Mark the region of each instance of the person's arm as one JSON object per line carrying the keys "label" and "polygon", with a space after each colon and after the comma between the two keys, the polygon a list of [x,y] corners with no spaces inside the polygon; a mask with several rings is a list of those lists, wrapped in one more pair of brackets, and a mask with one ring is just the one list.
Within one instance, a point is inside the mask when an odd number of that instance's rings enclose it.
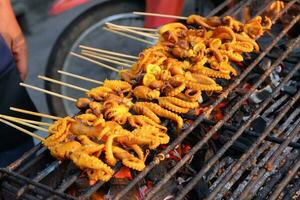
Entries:
{"label": "person's arm", "polygon": [[27,55],[27,48],[26,41],[19,25],[14,14],[12,7],[10,3],[10,0],[0,0],[0,33],[4,39],[11,50],[16,62],[19,73],[22,80],[25,80],[27,73],[27,64],[28,60]]}

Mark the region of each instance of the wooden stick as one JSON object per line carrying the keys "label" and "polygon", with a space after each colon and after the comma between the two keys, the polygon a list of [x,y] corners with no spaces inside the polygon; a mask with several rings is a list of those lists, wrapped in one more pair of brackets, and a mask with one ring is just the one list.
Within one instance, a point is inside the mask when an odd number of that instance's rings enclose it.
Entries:
{"label": "wooden stick", "polygon": [[31,111],[23,109],[12,107],[10,107],[10,110],[17,112],[18,112],[31,115],[42,117],[50,119],[56,120],[63,119],[60,117],[55,116],[42,113],[36,112]]}
{"label": "wooden stick", "polygon": [[[118,25],[110,23],[106,23],[107,27],[114,30],[125,32],[130,32],[140,35],[146,36],[146,37],[150,36],[151,37],[155,37],[152,39],[157,39],[159,36],[157,32],[152,32],[154,33],[148,32],[144,32],[141,30],[137,30],[135,29],[139,27],[137,27],[133,29],[129,26]],[[140,29],[142,29],[141,27]]]}
{"label": "wooden stick", "polygon": [[115,27],[116,28],[129,32],[133,33],[147,37],[154,39],[157,39],[158,37],[153,36],[148,33],[146,33],[139,31],[134,30],[124,27],[114,24],[110,23],[106,23],[106,24],[108,27],[109,28]]}
{"label": "wooden stick", "polygon": [[121,57],[128,58],[136,60],[138,59],[138,57],[125,54],[111,51],[97,48],[90,47],[83,45],[79,45],[80,48],[84,49],[98,52],[107,54],[111,55],[115,55]]}
{"label": "wooden stick", "polygon": [[180,16],[171,15],[156,13],[139,12],[138,12],[133,12],[133,14],[145,16],[152,16],[159,17],[172,18],[185,20],[189,18],[188,17]]}
{"label": "wooden stick", "polygon": [[81,50],[81,53],[87,53],[99,56],[106,58],[109,58],[113,60],[120,61],[131,64],[133,64],[137,61],[134,61],[130,60],[117,57],[104,54],[91,51],[87,50]]}
{"label": "wooden stick", "polygon": [[25,126],[29,126],[28,127],[36,129],[44,132],[48,133],[50,132],[46,129],[32,124],[19,120],[9,116],[1,115],[0,114],[0,118],[1,118],[17,123],[21,124]]}
{"label": "wooden stick", "polygon": [[3,119],[0,119],[0,123],[1,122],[18,130],[22,132],[31,136],[32,137],[41,141],[45,141],[45,139],[25,129],[12,123],[7,121]]}
{"label": "wooden stick", "polygon": [[35,86],[29,85],[24,83],[20,83],[20,86],[24,86],[23,87],[32,89],[38,91],[43,92],[50,95],[58,97],[64,99],[74,102],[78,101],[74,98],[70,97],[57,93],[46,90]]}
{"label": "wooden stick", "polygon": [[103,29],[114,33],[119,35],[127,37],[132,39],[135,40],[148,44],[153,45],[153,43],[147,40],[142,39],[128,34],[121,32],[106,28],[105,26]]}
{"label": "wooden stick", "polygon": [[119,70],[112,67],[103,63],[99,62],[84,56],[78,54],[73,52],[70,52],[71,55],[78,57],[87,61],[91,62],[100,66],[111,70],[117,72],[119,72]]}
{"label": "wooden stick", "polygon": [[60,81],[54,79],[39,75],[38,78],[42,79],[43,80],[51,82],[64,86],[74,89],[79,90],[84,92],[88,92],[89,90],[75,85],[67,83]]}
{"label": "wooden stick", "polygon": [[150,32],[157,32],[158,30],[159,29],[147,28],[133,26],[129,26],[121,25],[123,27],[135,30],[138,30]]}
{"label": "wooden stick", "polygon": [[132,65],[125,63],[121,62],[106,58],[92,54],[88,53],[83,53],[85,52],[81,53],[86,56],[87,56],[101,60],[115,64],[128,67],[131,68],[132,66]]}
{"label": "wooden stick", "polygon": [[61,74],[75,78],[82,80],[83,80],[94,83],[101,85],[103,84],[103,82],[93,79],[78,75],[68,72],[60,70],[56,71]]}
{"label": "wooden stick", "polygon": [[36,121],[22,118],[14,117],[0,114],[0,116],[5,116],[21,121],[26,122],[32,124],[44,126],[47,126],[48,127],[52,125],[52,124],[44,122]]}
{"label": "wooden stick", "polygon": [[[121,27],[109,26],[108,27],[109,29],[125,33],[128,32],[136,32],[135,34],[147,37],[150,37],[157,40],[158,38],[159,40],[159,36],[158,34],[154,34],[140,31],[138,31],[128,28],[125,29]],[[138,32],[140,33],[137,33]]]}

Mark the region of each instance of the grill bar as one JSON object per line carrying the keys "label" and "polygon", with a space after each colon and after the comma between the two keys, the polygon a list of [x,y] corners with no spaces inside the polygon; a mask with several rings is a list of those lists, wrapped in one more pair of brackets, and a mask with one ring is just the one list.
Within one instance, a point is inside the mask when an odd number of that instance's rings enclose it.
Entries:
{"label": "grill bar", "polygon": [[292,199],[292,196],[296,193],[300,191],[300,178],[298,178],[293,185],[293,187],[288,188],[286,192],[285,191],[285,195],[283,199],[284,200],[288,200]]}
{"label": "grill bar", "polygon": [[54,194],[65,199],[76,199],[76,198],[66,194],[62,193],[60,193],[40,183],[35,182],[26,177],[20,175],[14,172],[7,169],[0,169],[0,173],[6,174],[13,178],[17,179],[15,180],[20,180],[26,182],[30,184],[46,191]]}
{"label": "grill bar", "polygon": [[[98,182],[94,185],[93,186],[88,188],[88,190],[84,191],[79,197],[80,200],[85,199],[87,199],[89,197],[101,187],[105,182],[100,181]],[[122,164],[121,162],[118,162],[114,168],[112,169],[116,172],[115,173],[121,168]]]}
{"label": "grill bar", "polygon": [[78,172],[71,176],[58,187],[57,191],[62,192],[63,192],[75,182],[78,178],[80,174],[80,171],[78,171]]}
{"label": "grill bar", "polygon": [[39,144],[35,146],[27,152],[21,157],[17,160],[15,161],[7,167],[8,169],[13,170],[14,170],[22,164],[20,163],[22,163],[28,159],[34,154],[41,148],[41,144]]}
{"label": "grill bar", "polygon": [[[14,187],[14,186],[6,182],[4,183],[3,184],[1,189],[8,190],[11,195],[15,194],[17,191]],[[27,199],[26,200],[28,199],[33,200],[41,200],[35,196],[26,193],[26,194],[23,195],[23,199]]]}
{"label": "grill bar", "polygon": [[[265,187],[261,190],[260,190],[256,196],[256,200],[262,200],[266,199],[267,195],[273,190],[276,184],[278,184],[278,183],[288,171],[294,160],[298,157],[298,153],[294,152],[293,153],[292,155],[289,155],[289,159],[285,162],[283,166],[281,167],[280,168],[278,172],[272,175],[271,179],[267,182]],[[290,158],[291,156],[292,158],[291,160]]]}
{"label": "grill bar", "polygon": [[241,166],[245,161],[254,151],[263,140],[263,138],[267,136],[271,131],[279,122],[294,104],[299,98],[300,96],[300,91],[298,91],[296,95],[288,102],[290,102],[282,111],[276,118],[273,122],[273,123],[269,125],[265,131],[261,135],[258,139],[251,147],[247,152],[247,153],[242,156],[239,160],[239,162],[232,168],[235,170],[231,170],[231,172],[225,176],[222,182],[216,187],[214,191],[212,191],[208,197],[208,199],[213,199],[217,193],[226,183],[231,177]]}
{"label": "grill bar", "polygon": [[[172,170],[166,174],[164,178],[148,193],[149,197],[148,199],[156,193],[161,186],[167,182],[190,158],[194,154],[209,140],[216,131],[220,129],[225,122],[232,117],[234,113],[238,110],[244,101],[247,100],[254,91],[267,77],[278,64],[280,64],[299,42],[300,38],[299,36],[295,41],[291,41],[289,47],[272,65],[261,77],[249,91],[249,92],[242,97],[232,108],[229,113],[226,114],[223,119],[218,122],[210,131],[206,133],[205,137],[200,141],[191,149],[189,153],[184,156],[182,160],[180,160],[176,166],[172,168]],[[204,173],[208,171],[212,164],[216,162],[225,152],[250,124],[253,120],[257,117],[258,113],[250,118],[245,125],[241,127],[237,133],[233,136],[229,142],[225,144],[205,167],[204,166],[197,176],[197,181],[192,181],[181,192],[184,193],[192,189],[193,187],[204,174]],[[259,110],[260,112],[263,110],[261,106]],[[271,99],[268,100],[271,101]],[[199,179],[198,177],[199,174]]]}
{"label": "grill bar", "polygon": [[215,8],[212,10],[210,12],[206,17],[210,17],[215,15],[216,14],[232,2],[234,0],[226,0],[223,2]]}
{"label": "grill bar", "polygon": [[47,149],[44,147],[38,150],[39,154],[30,160],[31,161],[22,166],[16,171],[21,174],[26,171],[34,165],[34,163],[36,163],[41,162],[39,161],[43,159],[48,155],[45,153]]}
{"label": "grill bar", "polygon": [[[229,86],[219,97],[212,105],[210,105],[207,111],[199,116],[193,123],[193,124],[180,134],[165,150],[160,153],[165,155],[171,150],[177,146],[181,142],[182,142],[185,137],[207,117],[217,105],[223,101],[233,89],[239,85],[240,83],[258,63],[263,59],[278,42],[279,40],[283,38],[292,27],[297,23],[300,18],[299,14],[298,16],[294,18],[291,22],[268,46],[240,75],[239,78],[235,79],[233,83],[229,85]],[[150,162],[148,166],[131,181],[123,190],[114,197],[115,199],[119,199],[122,197],[140,181],[148,174],[150,170],[154,168],[159,162],[159,158],[157,157],[152,161]],[[293,0],[278,14],[274,20],[278,19],[278,17],[289,9],[297,0]],[[211,137],[210,135],[208,139]]]}
{"label": "grill bar", "polygon": [[[298,124],[298,125],[293,131],[287,138],[284,143],[281,144],[278,148],[273,154],[272,156],[267,162],[265,167],[270,166],[272,166],[275,160],[277,159],[287,146],[287,144],[295,138],[299,132],[300,128],[300,124]],[[267,170],[264,168],[262,168],[259,172],[255,180],[252,180],[248,185],[240,196],[241,200],[242,199],[246,197],[250,197],[249,192],[250,194],[250,190],[254,190],[253,189],[256,185],[256,184],[261,178],[265,173]],[[251,196],[253,195],[251,192]]]}
{"label": "grill bar", "polygon": [[[231,178],[229,182],[226,185],[222,191],[222,192],[218,193],[218,196],[221,196],[227,192],[232,186],[241,176],[245,171],[246,170],[252,167],[254,167],[254,168],[248,176],[244,180],[234,192],[231,197],[233,198],[237,198],[237,197],[243,190],[246,186],[249,180],[256,177],[256,175],[258,172],[259,168],[264,166],[267,161],[275,150],[278,145],[273,145],[269,143],[264,143],[255,153],[252,157],[251,155],[251,159],[250,161],[248,160],[244,167],[236,172],[233,178]],[[289,135],[300,121],[300,119],[298,119],[295,123],[291,125],[291,127],[284,134]],[[269,149],[271,145],[272,145],[271,149],[270,149],[257,165],[253,166],[253,164],[257,161],[260,156],[262,156],[265,151],[265,150]],[[292,162],[295,158],[295,157],[290,156],[290,161]],[[275,163],[273,164],[277,166],[279,165],[279,161]],[[280,162],[282,159],[284,158],[280,158]],[[283,157],[286,155],[282,156]]]}
{"label": "grill bar", "polygon": [[271,200],[275,200],[280,194],[281,192],[284,188],[290,181],[294,176],[297,172],[300,167],[300,156],[294,165],[289,171],[285,177],[279,185],[277,185],[269,199]]}
{"label": "grill bar", "polygon": [[[229,15],[233,15],[231,14],[235,11],[234,10],[238,9],[242,6],[247,3],[247,0],[244,0],[240,1],[240,2],[236,4],[232,7],[229,9],[222,15],[220,16],[223,17]],[[252,2],[254,0],[248,0]]]}
{"label": "grill bar", "polygon": [[[292,76],[297,70],[292,70],[285,78],[283,81],[276,89],[268,99],[264,101],[252,116],[232,137],[227,143],[222,146],[222,147],[210,161],[205,165],[203,167],[196,176],[181,192],[182,195],[179,195],[179,197],[184,197],[185,194],[192,189],[195,185],[200,179],[211,167],[226,151],[243,132],[246,128],[248,128],[252,121],[254,121],[259,114],[271,101],[273,97],[277,94],[284,85]],[[222,121],[224,122],[228,120],[235,112],[240,106],[239,104],[240,104],[246,100],[271,72],[288,54],[292,50],[295,45],[293,41],[289,43],[294,45],[289,47],[289,51],[287,51],[279,58],[272,65],[264,74],[244,97],[232,108],[231,112],[227,114],[224,119],[217,123],[217,125],[213,128],[206,134],[209,135],[215,133],[216,129],[215,128]],[[204,143],[201,141],[193,147],[188,155],[193,153],[200,149],[202,145],[197,145]],[[300,63],[298,63],[298,64],[294,69],[298,68],[300,67]],[[226,117],[228,114],[230,116]],[[192,150],[196,147],[194,151]],[[297,39],[300,40],[300,37]]]}
{"label": "grill bar", "polygon": [[[251,172],[246,179],[244,179],[243,183],[239,185],[238,190],[237,188],[232,196],[234,198],[238,198],[238,197],[243,191],[249,182],[250,180],[255,179],[257,174],[259,173],[259,169],[265,166],[269,158],[272,156],[273,152],[275,152],[278,145],[274,145],[270,149],[259,163],[259,164],[253,166],[253,162],[247,162],[247,165],[243,166],[242,167],[238,172],[238,173],[242,173],[246,170],[254,166],[254,170],[251,170]],[[295,160],[297,155],[293,154],[291,154],[287,159],[286,157],[291,152],[287,149],[288,150],[284,152],[284,154],[279,157],[273,165],[273,169],[278,168],[282,169],[281,165],[285,162],[286,163],[291,163]],[[272,173],[266,173],[262,179],[260,180],[255,189],[258,189],[267,179],[271,174]],[[294,129],[299,122],[299,120],[291,126],[286,133],[286,135],[289,135]],[[263,144],[263,145],[266,149],[270,148],[270,144]],[[275,173],[279,176],[282,176],[282,173],[279,172]],[[229,181],[233,183],[238,180],[236,179],[232,182],[233,181]],[[267,183],[266,188],[270,187]],[[223,188],[223,190],[223,195],[225,192]],[[228,184],[227,182],[226,187],[226,189]],[[255,158],[252,160],[255,161]],[[220,193],[217,195],[220,196]],[[258,158],[257,156],[256,159]],[[232,177],[231,180],[233,179]],[[233,185],[229,186],[230,187]]]}
{"label": "grill bar", "polygon": [[[75,182],[78,178],[80,174],[80,171],[78,171],[73,175],[69,176],[66,180],[61,183],[61,185],[59,185],[56,191],[59,192],[63,192]],[[55,199],[56,196],[52,196],[48,198],[47,199],[47,200],[51,200]]]}
{"label": "grill bar", "polygon": [[[282,144],[284,141],[285,140],[277,137],[272,136],[268,136],[264,139],[267,141],[279,144]],[[248,130],[245,130],[243,134],[247,136],[254,137],[256,138],[260,136],[260,134],[256,132]],[[231,131],[235,131],[239,130],[235,127],[227,123],[226,122],[223,126],[225,130],[226,129]],[[290,142],[288,145],[288,146],[296,149],[300,149],[300,143],[294,142]],[[211,121],[207,120],[204,120],[203,123],[208,125],[212,126],[216,125],[216,122]],[[298,115],[298,112],[297,113]]]}
{"label": "grill bar", "polygon": [[[36,182],[39,182],[40,181],[48,175],[58,167],[60,163],[60,161],[56,161],[52,163],[48,166],[48,167],[37,174],[37,176],[35,176],[32,180]],[[22,196],[26,190],[30,189],[31,188],[33,187],[31,185],[27,185],[21,188],[17,191],[17,196],[18,198]]]}

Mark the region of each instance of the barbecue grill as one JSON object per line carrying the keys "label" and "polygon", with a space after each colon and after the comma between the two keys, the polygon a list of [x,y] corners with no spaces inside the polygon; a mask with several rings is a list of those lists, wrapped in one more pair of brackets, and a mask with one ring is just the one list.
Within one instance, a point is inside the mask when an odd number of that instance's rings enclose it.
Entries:
{"label": "barbecue grill", "polygon": [[[107,183],[98,182],[90,187],[81,175],[80,171],[67,161],[56,161],[45,147],[39,144],[8,167],[0,170],[1,193],[4,199],[97,199],[96,191],[104,193],[108,199],[201,199],[300,199],[300,158],[299,153],[300,145],[299,141],[300,135],[300,61],[300,36],[292,34],[298,32],[300,14],[293,16],[287,25],[283,23],[285,17],[296,6],[300,6],[298,0],[286,1],[285,7],[273,18],[275,32],[261,38],[258,42],[261,47],[261,52],[257,55],[251,55],[244,63],[245,67],[237,78],[229,83],[225,82],[220,84],[228,86],[218,97],[206,97],[211,99],[207,105],[207,110],[197,117],[188,116],[183,131],[167,146],[147,163],[147,167],[141,172],[133,175],[132,180],[121,181],[113,180]],[[250,0],[243,0],[230,7],[232,0],[226,0],[211,12],[209,16],[219,14],[237,17],[246,6],[250,9],[252,16],[259,15],[268,9],[272,1],[265,2]],[[183,142],[191,147],[184,153],[174,156],[179,145]],[[117,192],[112,192],[112,185],[118,186]],[[216,121],[216,113],[221,111],[221,115]],[[118,171],[121,165],[117,165],[113,170]]]}

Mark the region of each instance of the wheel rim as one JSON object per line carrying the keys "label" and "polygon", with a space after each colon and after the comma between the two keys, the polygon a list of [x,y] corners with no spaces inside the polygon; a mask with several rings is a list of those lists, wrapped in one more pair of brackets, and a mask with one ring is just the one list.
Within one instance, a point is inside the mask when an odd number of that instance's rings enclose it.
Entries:
{"label": "wheel rim", "polygon": [[[81,44],[97,48],[100,48],[120,52],[126,53],[132,55],[136,55],[143,49],[147,47],[147,45],[140,42],[111,33],[102,29],[106,22],[110,22],[123,25],[139,26],[143,26],[143,19],[131,13],[121,13],[104,18],[87,29],[81,34],[71,47],[71,51],[76,52],[80,52],[80,49],[77,47]],[[118,74],[107,69],[101,68],[98,66],[70,55],[68,55],[65,60],[62,69],[65,71],[77,74],[101,81],[102,81],[106,78],[113,79],[119,79]],[[69,83],[88,89],[99,86],[99,85],[76,79],[63,75],[61,77],[61,81]],[[71,97],[76,98],[87,96],[83,92],[61,86],[61,94]],[[74,103],[63,99],[63,105],[65,110],[67,114],[71,116],[77,113],[78,109],[74,105]],[[110,63],[105,63],[111,66],[121,69],[119,68],[121,67]]]}

